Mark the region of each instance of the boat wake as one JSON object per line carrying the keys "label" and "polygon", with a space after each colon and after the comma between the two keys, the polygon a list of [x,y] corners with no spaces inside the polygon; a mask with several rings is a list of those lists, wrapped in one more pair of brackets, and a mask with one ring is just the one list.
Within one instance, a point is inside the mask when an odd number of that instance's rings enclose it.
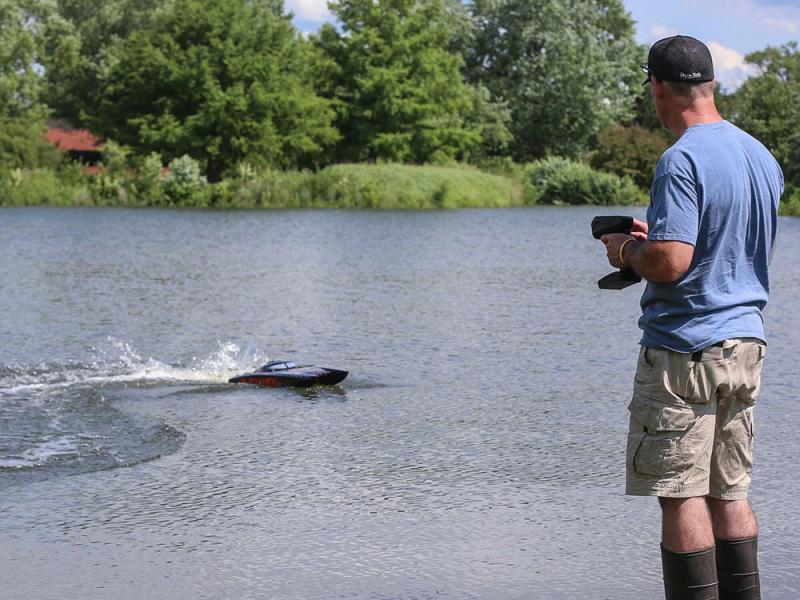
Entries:
{"label": "boat wake", "polygon": [[82,385],[101,386],[113,384],[135,384],[192,383],[205,384],[224,383],[237,374],[267,361],[268,357],[259,350],[243,349],[234,342],[218,342],[218,350],[207,356],[193,357],[187,361],[171,364],[153,357],[143,357],[127,342],[109,340],[109,348],[92,349],[94,356],[87,362],[58,361],[33,365],[0,365],[0,397],[40,390],[64,389]]}
{"label": "boat wake", "polygon": [[178,429],[153,417],[119,411],[111,399],[129,395],[124,389],[163,385],[225,384],[229,378],[266,361],[267,357],[260,350],[243,348],[230,341],[218,342],[218,348],[207,355],[172,363],[152,357],[144,357],[129,343],[110,339],[105,348],[92,348],[87,361],[54,361],[37,364],[0,364],[0,417],[3,427],[0,431],[0,488],[43,478],[135,465],[177,451],[186,436]]}

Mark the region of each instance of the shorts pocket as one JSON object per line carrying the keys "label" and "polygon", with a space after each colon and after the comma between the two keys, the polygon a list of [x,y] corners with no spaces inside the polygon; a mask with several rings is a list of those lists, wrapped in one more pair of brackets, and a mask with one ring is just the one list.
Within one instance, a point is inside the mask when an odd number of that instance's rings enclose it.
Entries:
{"label": "shorts pocket", "polygon": [[660,359],[663,354],[662,350],[641,346],[637,363],[637,368],[635,376],[635,384],[646,386],[658,385],[660,382],[660,372],[657,368]]}
{"label": "shorts pocket", "polygon": [[761,374],[764,362],[766,348],[763,343],[749,342],[744,342],[737,346],[736,365],[734,380],[731,386],[734,397],[745,405],[752,406],[756,401],[759,395],[761,386]]}
{"label": "shorts pocket", "polygon": [[652,477],[659,477],[678,470],[683,462],[679,452],[679,442],[683,435],[695,422],[697,417],[692,407],[687,405],[670,403],[641,395],[634,395],[629,407],[631,418],[627,449],[627,460],[629,468],[638,475]]}
{"label": "shorts pocket", "polygon": [[766,345],[762,343],[752,343],[748,349],[749,352],[747,368],[748,382],[751,388],[750,397],[750,404],[754,403],[759,395],[761,385],[761,375],[766,353]]}

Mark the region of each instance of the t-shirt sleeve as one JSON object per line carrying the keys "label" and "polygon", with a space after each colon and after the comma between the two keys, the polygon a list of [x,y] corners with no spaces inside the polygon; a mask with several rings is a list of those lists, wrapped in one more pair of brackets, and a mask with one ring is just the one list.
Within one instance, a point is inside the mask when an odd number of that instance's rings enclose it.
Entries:
{"label": "t-shirt sleeve", "polygon": [[667,173],[654,180],[651,197],[651,203],[648,213],[649,240],[670,241],[679,241],[696,245],[699,225],[699,216],[697,192],[694,182],[687,179],[673,174]]}

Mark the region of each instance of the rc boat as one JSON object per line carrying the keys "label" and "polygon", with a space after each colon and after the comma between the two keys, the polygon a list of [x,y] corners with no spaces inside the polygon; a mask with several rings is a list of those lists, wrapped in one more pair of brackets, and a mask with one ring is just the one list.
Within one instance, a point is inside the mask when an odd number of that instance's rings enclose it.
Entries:
{"label": "rc boat", "polygon": [[292,362],[277,360],[270,362],[251,373],[247,373],[228,379],[232,383],[245,383],[258,385],[266,387],[307,387],[315,385],[335,385],[347,378],[348,372],[341,370],[311,366],[299,366]]}

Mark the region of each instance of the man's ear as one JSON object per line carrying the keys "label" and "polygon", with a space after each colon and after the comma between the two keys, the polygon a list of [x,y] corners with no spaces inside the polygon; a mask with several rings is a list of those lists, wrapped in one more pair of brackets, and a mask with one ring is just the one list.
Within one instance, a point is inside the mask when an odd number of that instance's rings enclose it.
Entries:
{"label": "man's ear", "polygon": [[660,100],[664,97],[666,91],[664,84],[653,76],[651,76],[651,83],[653,91],[653,95]]}

